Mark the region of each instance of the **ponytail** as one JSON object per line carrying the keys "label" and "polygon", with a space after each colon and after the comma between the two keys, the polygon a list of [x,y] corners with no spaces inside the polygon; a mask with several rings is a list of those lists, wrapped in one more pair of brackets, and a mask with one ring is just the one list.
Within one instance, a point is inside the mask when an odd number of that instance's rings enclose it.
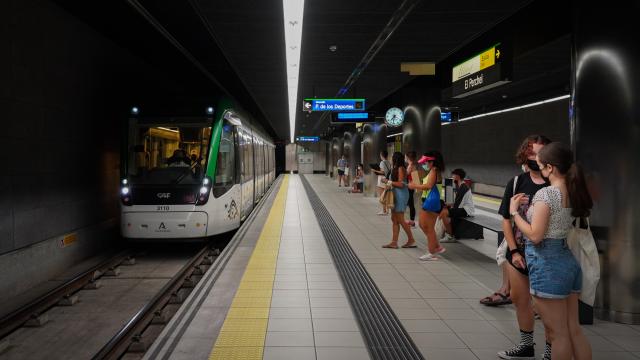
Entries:
{"label": "ponytail", "polygon": [[589,193],[587,188],[584,174],[581,166],[574,162],[570,167],[566,174],[566,184],[570,202],[572,209],[572,216],[584,218],[589,216],[593,205],[593,201]]}

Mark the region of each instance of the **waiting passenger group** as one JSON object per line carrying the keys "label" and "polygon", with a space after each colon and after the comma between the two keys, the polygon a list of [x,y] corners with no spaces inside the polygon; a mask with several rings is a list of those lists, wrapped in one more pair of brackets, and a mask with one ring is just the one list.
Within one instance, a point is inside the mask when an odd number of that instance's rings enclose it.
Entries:
{"label": "waiting passenger group", "polygon": [[[578,311],[578,299],[583,285],[581,267],[568,247],[567,238],[571,229],[589,216],[593,203],[587,189],[583,173],[567,145],[551,141],[543,135],[533,135],[525,138],[516,152],[516,162],[524,171],[508,181],[498,213],[503,217],[502,228],[506,244],[499,248],[497,256],[507,261],[499,261],[502,271],[502,286],[493,294],[479,301],[484,305],[495,306],[514,303],[521,340],[515,347],[497,353],[500,359],[535,359],[534,342],[534,325],[536,316],[541,317],[545,330],[546,345],[542,359],[591,359],[591,347],[579,324]],[[412,232],[416,225],[416,208],[419,208],[417,224],[427,237],[427,252],[418,258],[423,261],[437,261],[446,250],[442,243],[455,241],[454,234],[460,219],[476,215],[471,190],[465,181],[466,173],[462,168],[451,171],[455,194],[452,204],[445,204],[441,197],[445,165],[442,153],[430,150],[418,159],[414,150],[404,154],[395,151],[389,163],[387,151],[381,151],[379,166],[372,166],[371,171],[377,175],[376,189],[382,208],[378,215],[384,216],[391,213],[393,239],[382,247],[386,249],[415,248],[417,244]],[[358,163],[351,192],[363,192],[364,167]],[[338,163],[340,183],[345,182],[344,176],[346,161],[343,156]],[[398,244],[401,227],[407,238],[403,245]],[[409,220],[404,218],[408,206]]]}

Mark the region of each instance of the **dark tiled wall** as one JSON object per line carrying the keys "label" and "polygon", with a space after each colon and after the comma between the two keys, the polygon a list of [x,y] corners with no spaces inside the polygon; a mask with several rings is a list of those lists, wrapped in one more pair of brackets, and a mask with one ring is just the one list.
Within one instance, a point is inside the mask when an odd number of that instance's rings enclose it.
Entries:
{"label": "dark tiled wall", "polygon": [[128,102],[127,85],[133,73],[143,78],[146,70],[142,61],[96,32],[87,25],[47,0],[0,1],[0,168],[0,254],[30,245],[46,239],[93,225],[118,216],[117,193],[118,188],[120,123],[123,117],[122,110]]}
{"label": "dark tiled wall", "polygon": [[499,186],[503,186],[520,171],[519,166],[515,165],[515,153],[522,140],[529,134],[543,134],[549,137],[554,141],[569,143],[569,99],[529,108],[442,126],[442,151],[449,171],[457,167],[465,168],[468,177],[477,182]]}

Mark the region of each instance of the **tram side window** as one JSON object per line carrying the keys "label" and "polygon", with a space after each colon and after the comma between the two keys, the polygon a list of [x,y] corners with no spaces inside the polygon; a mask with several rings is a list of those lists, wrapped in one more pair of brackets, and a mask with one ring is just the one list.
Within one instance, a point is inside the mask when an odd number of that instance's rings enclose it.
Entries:
{"label": "tram side window", "polygon": [[225,120],[223,124],[223,128],[218,152],[215,177],[213,190],[214,196],[218,197],[230,189],[234,184],[235,165],[234,148],[234,142],[233,129],[232,125]]}

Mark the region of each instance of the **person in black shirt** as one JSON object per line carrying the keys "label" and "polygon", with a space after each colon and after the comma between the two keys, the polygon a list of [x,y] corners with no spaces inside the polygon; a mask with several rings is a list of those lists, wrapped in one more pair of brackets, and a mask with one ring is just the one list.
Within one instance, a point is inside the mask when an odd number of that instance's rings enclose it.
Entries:
{"label": "person in black shirt", "polygon": [[[515,305],[517,318],[520,331],[520,341],[515,347],[498,353],[498,357],[502,359],[535,359],[533,342],[534,318],[534,313],[529,292],[528,272],[524,259],[524,239],[521,232],[513,227],[509,209],[511,198],[514,194],[525,194],[519,208],[520,213],[525,214],[530,201],[538,190],[549,185],[542,176],[536,161],[536,155],[541,148],[551,141],[543,135],[532,135],[525,138],[516,154],[516,162],[524,167],[525,172],[510,180],[506,186],[502,202],[498,212],[503,218],[502,225],[504,236],[503,241],[507,241],[508,247],[506,255],[507,261],[502,265],[503,277],[503,287],[493,295],[498,295],[504,303],[508,303],[503,299],[508,299]],[[486,298],[480,302],[491,306],[490,300],[487,304]],[[493,305],[501,305],[500,301]]]}

